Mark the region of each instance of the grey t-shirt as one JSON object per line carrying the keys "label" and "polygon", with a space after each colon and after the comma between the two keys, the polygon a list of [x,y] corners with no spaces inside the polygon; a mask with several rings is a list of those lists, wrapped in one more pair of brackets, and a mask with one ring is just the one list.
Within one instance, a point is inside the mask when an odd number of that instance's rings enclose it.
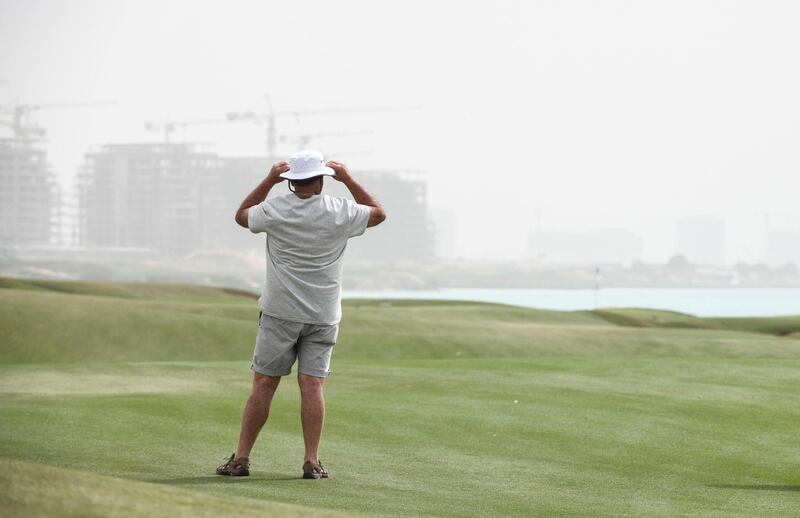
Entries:
{"label": "grey t-shirt", "polygon": [[248,226],[252,233],[266,232],[267,267],[266,282],[260,304],[261,311],[268,315],[290,321],[324,325],[337,324],[341,318],[341,290],[343,255],[348,239],[365,233],[370,214],[370,208],[345,198],[317,194],[305,199],[293,194],[272,198],[250,208],[248,212]]}

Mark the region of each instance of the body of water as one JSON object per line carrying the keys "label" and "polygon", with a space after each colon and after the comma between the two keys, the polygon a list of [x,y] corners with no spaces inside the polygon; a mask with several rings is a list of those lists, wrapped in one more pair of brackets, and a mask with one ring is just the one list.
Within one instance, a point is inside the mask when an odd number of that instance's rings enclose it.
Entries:
{"label": "body of water", "polygon": [[763,316],[800,315],[800,289],[767,288],[763,289],[716,289],[694,288],[681,289],[663,288],[608,288],[599,290],[587,289],[457,289],[409,291],[344,291],[343,298],[454,300],[462,300],[500,303],[533,308],[564,310],[576,310],[617,307],[639,307],[671,310],[701,316]]}

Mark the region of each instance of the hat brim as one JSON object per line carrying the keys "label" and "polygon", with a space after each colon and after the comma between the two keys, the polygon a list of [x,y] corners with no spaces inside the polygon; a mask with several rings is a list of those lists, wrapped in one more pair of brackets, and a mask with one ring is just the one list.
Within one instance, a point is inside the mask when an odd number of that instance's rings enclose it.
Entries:
{"label": "hat brim", "polygon": [[315,177],[324,175],[331,176],[335,176],[335,171],[331,168],[326,166],[322,166],[321,168],[312,171],[308,171],[301,173],[293,173],[291,170],[284,173],[280,174],[280,178],[281,177],[288,180],[303,180]]}

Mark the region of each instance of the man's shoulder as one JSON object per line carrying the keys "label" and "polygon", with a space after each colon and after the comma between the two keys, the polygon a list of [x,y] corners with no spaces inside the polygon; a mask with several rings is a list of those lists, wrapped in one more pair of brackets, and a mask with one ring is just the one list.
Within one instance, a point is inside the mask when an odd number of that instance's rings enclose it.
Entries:
{"label": "man's shoulder", "polygon": [[260,204],[266,211],[271,212],[275,212],[279,213],[284,212],[287,208],[291,206],[291,200],[290,196],[294,196],[293,194],[284,195],[272,196],[265,200]]}

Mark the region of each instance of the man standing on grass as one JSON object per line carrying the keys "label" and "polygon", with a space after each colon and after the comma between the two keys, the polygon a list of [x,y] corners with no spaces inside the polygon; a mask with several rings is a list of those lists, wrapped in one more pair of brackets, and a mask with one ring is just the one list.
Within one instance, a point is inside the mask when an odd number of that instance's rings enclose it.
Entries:
{"label": "man standing on grass", "polygon": [[[215,472],[220,475],[249,476],[249,456],[254,443],[268,416],[271,402],[282,376],[289,375],[297,359],[301,401],[301,421],[305,445],[304,479],[328,478],[328,473],[319,460],[318,450],[324,421],[323,383],[330,372],[331,354],[336,341],[341,313],[342,256],[348,239],[363,234],[367,228],[380,224],[386,216],[382,206],[352,176],[345,165],[335,161],[324,162],[320,152],[307,150],[292,155],[290,163],[282,162],[274,164],[268,175],[246,198],[236,213],[235,222],[255,233],[266,232],[267,273],[264,291],[260,301],[260,321],[251,368],[254,372],[252,390],[245,406],[238,445],[235,452]],[[321,194],[324,176],[331,176],[345,185],[356,201]],[[285,179],[289,181],[290,194],[266,200],[270,189]]]}

